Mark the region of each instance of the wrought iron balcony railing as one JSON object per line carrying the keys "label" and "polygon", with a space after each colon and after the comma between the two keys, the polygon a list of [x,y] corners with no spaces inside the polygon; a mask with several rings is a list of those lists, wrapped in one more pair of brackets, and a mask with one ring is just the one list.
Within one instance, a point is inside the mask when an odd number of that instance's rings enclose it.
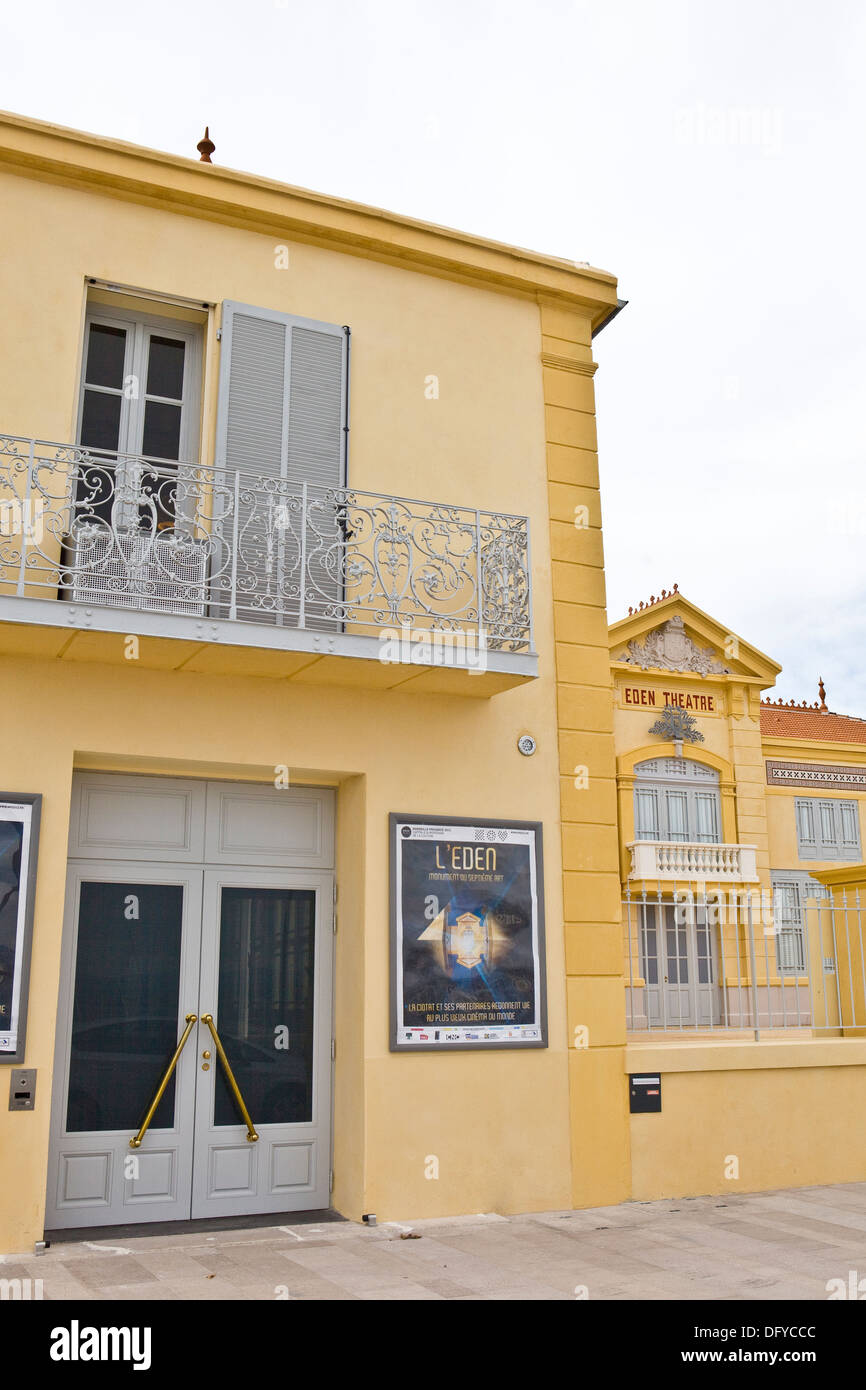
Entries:
{"label": "wrought iron balcony railing", "polygon": [[275,477],[188,464],[164,464],[133,455],[103,456],[81,447],[0,435],[0,594],[66,600],[75,604],[290,629],[381,638],[381,632],[480,635],[491,652],[532,654],[531,599],[528,522],[525,517],[339,488],[324,489]]}

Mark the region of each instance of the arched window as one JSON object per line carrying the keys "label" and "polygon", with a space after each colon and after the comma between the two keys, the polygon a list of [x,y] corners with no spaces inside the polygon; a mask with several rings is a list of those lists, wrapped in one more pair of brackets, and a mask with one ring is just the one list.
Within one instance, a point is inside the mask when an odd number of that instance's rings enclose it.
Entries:
{"label": "arched window", "polygon": [[636,839],[696,843],[719,843],[721,839],[721,809],[719,787],[719,773],[713,768],[690,759],[662,757],[642,762],[635,767],[634,810]]}

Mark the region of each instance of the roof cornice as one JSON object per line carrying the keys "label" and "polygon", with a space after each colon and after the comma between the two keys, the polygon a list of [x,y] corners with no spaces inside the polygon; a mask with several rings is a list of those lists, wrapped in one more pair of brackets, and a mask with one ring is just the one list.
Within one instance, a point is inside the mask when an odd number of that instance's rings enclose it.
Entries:
{"label": "roof cornice", "polygon": [[790,757],[795,757],[799,752],[805,760],[818,754],[822,756],[835,753],[841,757],[850,758],[858,754],[866,760],[866,745],[862,742],[851,742],[834,739],[821,740],[817,739],[806,739],[802,735],[787,737],[777,734],[769,734],[761,731],[761,747],[766,751],[784,753]]}
{"label": "roof cornice", "polygon": [[616,279],[609,272],[526,250],[390,212],[245,173],[46,123],[12,113],[0,112],[0,169],[265,234],[307,242],[394,264],[407,264],[418,271],[483,286],[506,293],[546,299],[588,310],[593,327],[607,319],[617,304]]}

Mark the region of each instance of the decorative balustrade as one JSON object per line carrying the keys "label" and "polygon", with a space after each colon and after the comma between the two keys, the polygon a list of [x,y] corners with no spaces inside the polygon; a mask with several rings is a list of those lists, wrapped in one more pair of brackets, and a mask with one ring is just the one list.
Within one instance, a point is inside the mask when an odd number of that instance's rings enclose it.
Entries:
{"label": "decorative balustrade", "polygon": [[0,435],[0,594],[70,600],[74,603],[380,638],[382,632],[472,635],[494,652],[532,653],[528,519],[508,514],[363,492],[353,488],[320,488],[275,477],[189,464],[165,464],[132,455],[103,456],[81,447]]}
{"label": "decorative balustrade", "polygon": [[748,845],[644,840],[628,844],[631,855],[631,867],[629,877],[633,879],[671,881],[679,880],[757,882],[756,847]]}

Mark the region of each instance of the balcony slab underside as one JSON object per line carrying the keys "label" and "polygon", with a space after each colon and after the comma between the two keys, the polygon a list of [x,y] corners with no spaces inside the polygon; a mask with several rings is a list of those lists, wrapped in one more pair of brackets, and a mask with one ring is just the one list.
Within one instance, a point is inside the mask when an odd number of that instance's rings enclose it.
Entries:
{"label": "balcony slab underside", "polygon": [[[406,654],[411,660],[382,661],[382,643],[374,636],[309,631],[292,627],[111,608],[14,596],[0,596],[0,654],[18,656],[191,672],[265,677],[304,684],[402,690],[413,693],[488,698],[538,677],[538,655],[497,650],[433,650],[434,661],[415,660],[424,650],[413,642]],[[138,654],[132,662],[127,655],[127,637],[138,637]]]}

